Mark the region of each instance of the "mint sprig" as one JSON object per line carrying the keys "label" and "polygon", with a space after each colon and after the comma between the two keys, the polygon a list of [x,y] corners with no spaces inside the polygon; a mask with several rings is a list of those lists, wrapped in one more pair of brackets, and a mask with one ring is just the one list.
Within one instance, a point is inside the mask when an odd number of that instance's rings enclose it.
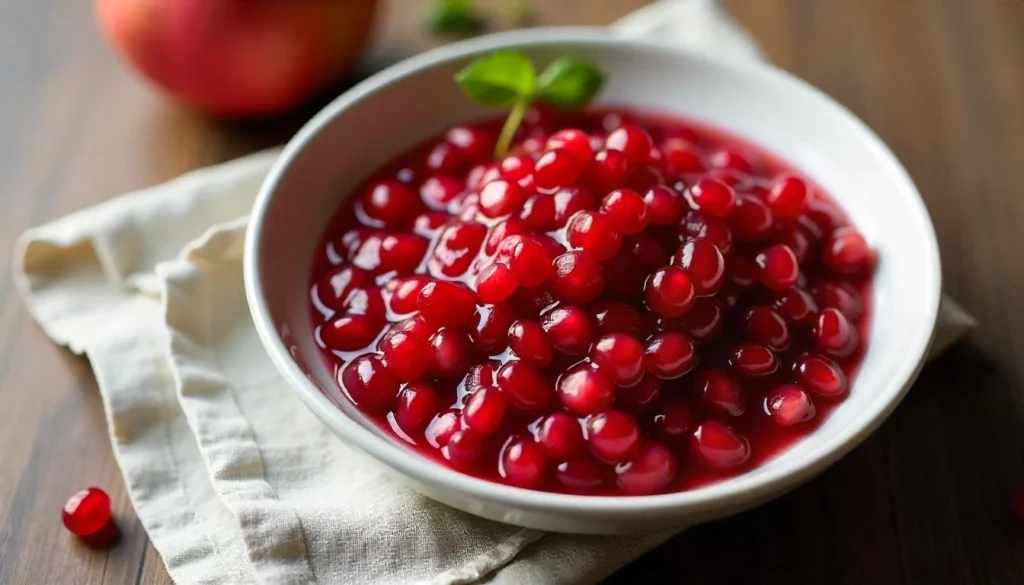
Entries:
{"label": "mint sprig", "polygon": [[443,35],[456,36],[467,36],[479,32],[485,28],[486,22],[473,0],[437,0],[432,4],[428,6],[425,23],[430,30]]}
{"label": "mint sprig", "polygon": [[595,65],[579,57],[565,56],[555,59],[538,76],[531,60],[521,52],[513,50],[504,50],[491,53],[473,61],[455,75],[455,79],[466,95],[480,104],[491,107],[511,107],[511,111],[503,127],[495,148],[495,158],[502,158],[507,152],[515,134],[532,102],[539,99],[561,109],[569,110],[582,108],[597,94],[604,82],[604,73]]}

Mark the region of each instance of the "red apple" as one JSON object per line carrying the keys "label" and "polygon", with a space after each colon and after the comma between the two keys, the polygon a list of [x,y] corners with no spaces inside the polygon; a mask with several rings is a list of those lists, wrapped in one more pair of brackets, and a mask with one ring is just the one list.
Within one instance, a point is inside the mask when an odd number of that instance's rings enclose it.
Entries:
{"label": "red apple", "polygon": [[94,7],[100,26],[114,47],[133,65],[176,98],[193,107],[219,115],[237,117],[276,113],[288,109],[344,74],[357,60],[369,37],[378,0],[95,0]]}

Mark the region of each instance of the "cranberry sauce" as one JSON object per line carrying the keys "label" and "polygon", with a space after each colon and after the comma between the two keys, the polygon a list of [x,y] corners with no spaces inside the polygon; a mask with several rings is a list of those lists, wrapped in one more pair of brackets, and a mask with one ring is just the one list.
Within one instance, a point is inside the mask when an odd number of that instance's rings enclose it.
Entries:
{"label": "cranberry sauce", "polygon": [[752,469],[816,428],[847,394],[865,348],[874,253],[835,203],[797,170],[742,139],[684,120],[623,110],[562,114],[533,110],[507,155],[495,163],[492,154],[501,120],[456,128],[400,157],[374,175],[335,214],[322,238],[311,278],[311,313],[319,346],[339,385],[334,400],[348,400],[421,454],[469,474],[510,485],[574,494],[633,495],[686,490]]}

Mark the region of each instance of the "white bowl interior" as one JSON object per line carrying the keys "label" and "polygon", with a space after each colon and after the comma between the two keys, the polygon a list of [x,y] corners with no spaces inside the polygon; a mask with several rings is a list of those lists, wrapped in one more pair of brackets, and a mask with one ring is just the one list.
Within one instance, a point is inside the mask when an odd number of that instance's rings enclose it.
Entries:
{"label": "white bowl interior", "polygon": [[[759,488],[790,475],[789,488],[854,446],[893,409],[920,365],[934,326],[939,296],[939,268],[934,233],[916,189],[886,147],[849,113],[799,80],[763,66],[724,63],[672,50],[609,38],[602,32],[561,30],[498,36],[415,58],[372,79],[342,97],[314,119],[291,144],[261,194],[253,224],[246,273],[256,320],[272,354],[288,349],[305,374],[335,402],[333,414],[320,407],[313,409],[338,431],[341,416],[357,422],[366,432],[344,427],[343,436],[390,458],[390,463],[416,457],[411,451],[390,449],[382,443],[397,444],[396,440],[367,420],[341,396],[314,343],[307,307],[307,285],[314,246],[329,216],[371,171],[403,150],[435,134],[451,124],[494,113],[470,104],[452,81],[453,74],[475,54],[512,41],[539,63],[565,53],[583,55],[599,64],[609,76],[598,103],[621,104],[683,115],[733,132],[788,160],[819,183],[844,207],[881,255],[874,292],[870,345],[850,396],[818,430],[783,454],[746,475],[688,493],[642,498],[591,498],[623,512],[655,509],[637,502],[658,500],[670,506],[708,503],[749,491],[753,499],[769,495]],[[570,505],[557,496],[495,486],[473,486],[482,492],[539,504]],[[433,465],[428,481],[483,483]],[[301,380],[299,390],[308,402],[323,403],[315,388]]]}

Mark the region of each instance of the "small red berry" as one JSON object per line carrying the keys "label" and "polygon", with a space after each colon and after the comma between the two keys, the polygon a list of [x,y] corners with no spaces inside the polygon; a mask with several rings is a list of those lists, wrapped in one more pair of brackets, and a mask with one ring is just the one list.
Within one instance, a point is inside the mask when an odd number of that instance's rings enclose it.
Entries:
{"label": "small red berry", "polygon": [[647,217],[650,224],[657,226],[668,226],[677,223],[685,210],[686,200],[671,188],[663,186],[654,186],[645,192],[644,199],[647,209]]}
{"label": "small red berry", "polygon": [[601,210],[608,218],[615,231],[627,235],[634,235],[644,231],[648,223],[648,207],[643,197],[635,191],[628,189],[618,189],[606,195],[601,204]]}
{"label": "small red berry", "polygon": [[805,391],[800,386],[793,384],[786,384],[773,389],[766,397],[764,403],[765,412],[778,424],[784,426],[791,426],[810,421],[815,417],[816,413],[815,405]]}
{"label": "small red berry", "polygon": [[506,480],[513,485],[530,488],[539,486],[543,482],[547,467],[547,461],[543,449],[531,440],[523,438],[517,438],[508,443],[501,451],[498,470],[500,475]]}
{"label": "small red berry", "polygon": [[602,267],[596,257],[583,251],[571,251],[554,258],[554,273],[551,278],[554,291],[557,296],[568,301],[582,303],[589,302],[599,296],[605,285]]}
{"label": "small red berry", "polygon": [[840,274],[855,275],[864,273],[868,271],[872,262],[872,253],[863,235],[853,228],[849,227],[841,227],[833,231],[823,244],[822,253],[822,261],[829,269]]}
{"label": "small red berry", "polygon": [[431,364],[431,350],[427,339],[417,334],[410,332],[397,332],[387,336],[382,341],[383,360],[390,372],[401,381],[411,382],[422,378]]}
{"label": "small red berry", "polygon": [[562,375],[558,382],[557,388],[560,400],[565,407],[581,415],[589,415],[606,409],[612,405],[615,397],[615,386],[611,380],[588,364],[578,364]]}
{"label": "small red berry", "polygon": [[545,153],[537,160],[533,176],[536,186],[541,189],[550,190],[565,186],[571,185],[577,181],[584,169],[584,163],[566,149],[556,149]]}
{"label": "small red berry", "polygon": [[726,264],[725,259],[721,252],[713,243],[703,238],[694,238],[683,244],[676,252],[673,258],[675,264],[686,270],[692,281],[697,296],[710,296],[717,292],[724,280]]}
{"label": "small red berry", "polygon": [[691,208],[700,212],[705,215],[721,219],[727,219],[737,207],[737,196],[732,187],[721,181],[713,179],[702,179],[685,191],[685,197]]}
{"label": "small red berry", "polygon": [[762,283],[767,287],[775,291],[783,291],[795,285],[800,275],[800,268],[796,257],[792,250],[785,245],[777,244],[765,249],[756,256],[755,261],[760,269]]}
{"label": "small red berry", "polygon": [[787,174],[776,178],[767,196],[766,201],[774,216],[783,220],[795,220],[808,210],[809,190],[806,182],[802,178]]}
{"label": "small red berry", "polygon": [[426,383],[417,382],[406,385],[399,393],[395,413],[396,422],[403,431],[411,435],[423,430],[426,425],[437,415],[440,405],[440,400],[435,389]]}
{"label": "small red berry", "polygon": [[433,351],[432,373],[441,378],[457,379],[462,377],[471,366],[474,355],[474,349],[470,338],[462,331],[454,327],[443,327],[430,337],[429,341]]}
{"label": "small red berry", "polygon": [[590,354],[591,360],[598,369],[618,386],[631,386],[639,382],[643,374],[644,348],[636,338],[620,333],[602,335],[594,344]]}
{"label": "small red berry", "polygon": [[488,435],[494,433],[501,425],[505,413],[507,402],[506,396],[496,387],[484,387],[471,394],[465,406],[462,415],[465,426],[482,435]]}
{"label": "small red berry", "polygon": [[675,476],[677,468],[676,457],[668,448],[661,444],[653,441],[645,441],[641,445],[637,454],[628,462],[616,465],[617,485],[627,493],[635,495],[645,495],[658,492],[667,487]]}
{"label": "small red berry", "polygon": [[484,268],[476,277],[476,295],[480,302],[489,304],[500,303],[511,297],[519,286],[519,282],[511,269],[504,264],[494,263]]}
{"label": "small red berry", "polygon": [[629,415],[616,410],[607,410],[591,417],[587,423],[587,443],[592,453],[601,460],[612,463],[616,463],[628,460],[638,452],[641,442],[641,435],[639,427],[635,419]]}
{"label": "small red berry", "polygon": [[806,355],[798,358],[794,365],[793,372],[801,386],[822,397],[834,399],[845,397],[849,390],[848,382],[846,375],[838,365],[827,357],[819,355]]}
{"label": "small red berry", "polygon": [[120,533],[112,515],[110,498],[103,490],[97,487],[90,487],[76,493],[69,498],[62,509],[62,521],[66,529],[73,534],[83,539],[85,543],[94,548],[106,548],[113,545],[118,540]]}
{"label": "small red berry", "polygon": [[496,180],[484,185],[480,192],[480,208],[482,213],[491,218],[498,218],[516,213],[520,211],[529,194],[526,190],[517,183],[504,180]]}
{"label": "small red berry", "polygon": [[785,320],[776,310],[766,306],[756,306],[749,309],[744,313],[742,321],[743,328],[749,339],[756,342],[765,344],[773,349],[781,351],[789,346],[791,339],[789,328]]}
{"label": "small red berry", "polygon": [[610,218],[603,212],[582,211],[576,214],[570,221],[566,229],[566,238],[570,245],[585,252],[590,254],[599,261],[607,260],[613,257],[618,253],[622,243],[620,234],[615,228]]}
{"label": "small red berry", "polygon": [[582,446],[584,441],[582,429],[577,418],[565,412],[556,411],[544,417],[540,422],[537,432],[537,441],[542,446],[549,456],[558,460],[567,460],[574,456]]}
{"label": "small red berry", "polygon": [[726,469],[740,466],[749,459],[750,451],[750,445],[747,439],[725,424],[714,420],[706,420],[697,425],[691,436],[690,445],[691,452],[703,463],[708,466],[720,469]]}
{"label": "small red berry", "polygon": [[645,352],[645,365],[648,371],[663,379],[673,379],[681,377],[690,371],[697,365],[699,357],[693,344],[684,334],[675,332],[665,332],[657,335],[648,340]]}
{"label": "small red berry", "polygon": [[778,357],[768,346],[756,343],[745,342],[735,346],[729,355],[729,362],[733,369],[741,374],[753,377],[769,375],[778,370],[779,364]]}
{"label": "small red berry", "polygon": [[437,326],[453,326],[468,323],[473,319],[476,307],[476,300],[472,292],[465,286],[447,281],[433,281],[424,286],[419,295],[417,302],[420,313],[427,322]]}
{"label": "small red berry", "polygon": [[516,320],[508,330],[509,346],[516,356],[538,367],[543,367],[549,364],[553,358],[554,348],[543,328],[535,322],[523,320]]}
{"label": "small red berry", "polygon": [[746,402],[743,394],[739,387],[729,375],[722,371],[710,369],[703,371],[696,375],[693,387],[697,397],[708,410],[719,415],[738,417],[743,415],[746,410]]}
{"label": "small red berry", "polygon": [[734,211],[729,219],[729,226],[736,237],[742,240],[751,241],[761,241],[769,235],[774,220],[771,212],[767,205],[754,195],[743,194],[737,198]]}
{"label": "small red berry", "polygon": [[591,148],[589,135],[584,131],[577,129],[564,129],[556,132],[549,137],[546,142],[544,148],[547,152],[557,149],[563,149],[569,152],[582,164],[588,164],[594,155],[593,149]]}
{"label": "small red berry", "polygon": [[523,361],[514,360],[504,363],[497,373],[498,384],[513,405],[522,410],[537,410],[548,404],[552,391],[550,384],[538,370]]}
{"label": "small red berry", "polygon": [[645,299],[651,310],[664,317],[677,317],[685,314],[692,306],[696,298],[696,294],[692,280],[686,271],[676,266],[669,266],[656,270],[647,280],[644,287]]}
{"label": "small red berry", "polygon": [[812,331],[812,340],[819,349],[833,356],[842,358],[851,355],[856,348],[859,341],[857,331],[845,316],[835,308],[828,307],[822,310]]}
{"label": "small red berry", "polygon": [[364,354],[354,359],[345,367],[339,371],[339,383],[357,405],[375,411],[387,411],[393,404],[399,388],[399,382],[391,372],[387,369],[379,356],[372,354]]}

